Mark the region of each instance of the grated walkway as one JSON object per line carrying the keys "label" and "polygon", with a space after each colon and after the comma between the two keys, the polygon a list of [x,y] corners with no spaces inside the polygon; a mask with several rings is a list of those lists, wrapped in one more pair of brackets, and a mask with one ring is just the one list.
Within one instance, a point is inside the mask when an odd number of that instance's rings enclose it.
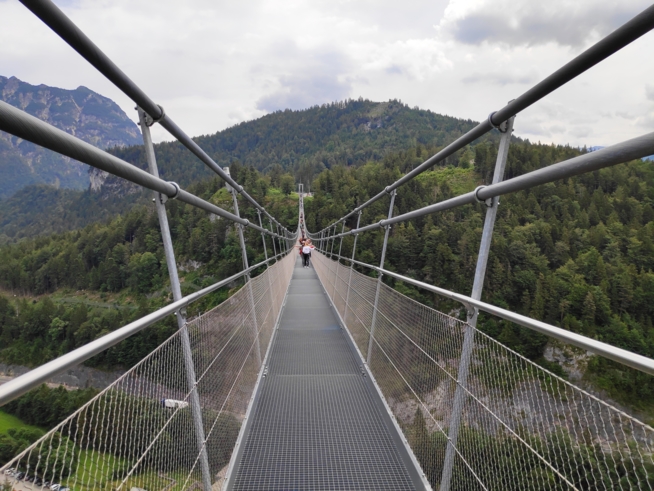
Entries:
{"label": "grated walkway", "polygon": [[360,358],[353,350],[347,335],[340,327],[314,269],[302,269],[298,259],[289,289],[287,301],[268,361],[268,372],[259,387],[236,462],[229,488],[234,491],[368,490],[373,491],[422,489],[417,473],[409,462],[407,453],[373,385],[362,373]]}

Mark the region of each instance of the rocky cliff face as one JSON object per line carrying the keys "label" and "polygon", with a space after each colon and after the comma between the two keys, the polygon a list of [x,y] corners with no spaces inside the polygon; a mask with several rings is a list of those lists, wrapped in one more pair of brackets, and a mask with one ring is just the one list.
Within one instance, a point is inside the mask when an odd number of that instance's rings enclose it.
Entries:
{"label": "rocky cliff face", "polygon": [[93,193],[98,193],[103,201],[111,198],[120,198],[141,192],[143,188],[131,182],[108,173],[108,172],[95,168],[90,168],[88,176],[90,181],[90,185],[89,190]]}
{"label": "rocky cliff face", "polygon": [[[33,86],[14,77],[8,78],[0,76],[0,96],[2,100],[31,114],[89,143],[101,148],[120,147],[138,144],[142,142],[139,129],[113,101],[81,86],[74,90],[67,90],[43,85]],[[20,189],[30,184],[44,183],[66,188],[79,189],[87,189],[90,183],[88,166],[2,132],[0,132],[0,173],[3,177],[0,181],[0,198],[10,196]]]}

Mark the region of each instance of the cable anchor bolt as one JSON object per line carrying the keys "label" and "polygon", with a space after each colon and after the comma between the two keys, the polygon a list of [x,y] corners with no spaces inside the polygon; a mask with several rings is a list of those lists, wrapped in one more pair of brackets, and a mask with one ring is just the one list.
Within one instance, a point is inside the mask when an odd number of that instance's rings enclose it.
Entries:
{"label": "cable anchor bolt", "polygon": [[165,117],[165,112],[162,106],[158,105],[156,106],[161,110],[161,114],[158,118],[154,118],[144,111],[145,115],[145,122],[148,127],[150,127],[159,122]]}
{"label": "cable anchor bolt", "polygon": [[493,112],[488,115],[488,121],[491,126],[496,129],[500,132],[505,134],[508,130],[508,120],[502,122],[498,124],[494,123],[492,119],[492,118],[496,113],[496,111]]}
{"label": "cable anchor bolt", "polygon": [[487,186],[483,186],[478,186],[474,191],[474,197],[477,202],[484,204],[489,208],[492,208],[493,204],[493,199],[492,197],[484,200],[480,198],[479,199],[478,192]]}

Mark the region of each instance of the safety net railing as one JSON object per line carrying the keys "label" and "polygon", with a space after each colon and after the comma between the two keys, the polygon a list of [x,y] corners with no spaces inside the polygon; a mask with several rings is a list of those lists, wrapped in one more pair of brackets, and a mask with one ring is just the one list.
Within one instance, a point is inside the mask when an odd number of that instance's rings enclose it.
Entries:
{"label": "safety net railing", "polygon": [[[320,253],[313,253],[312,261],[322,283],[364,360],[368,352],[367,364],[429,482],[437,490],[442,484],[447,445],[456,407],[455,396],[457,387],[462,387],[466,394],[459,418],[458,439],[454,446],[454,461],[447,484],[451,490],[539,490],[543,489],[626,490],[652,489],[654,485],[653,428],[525,358],[465,322],[421,304],[383,283],[377,294],[378,281]],[[465,335],[470,330],[474,332],[475,343],[471,353],[467,381],[462,386],[459,374]],[[374,321],[374,337],[370,332]]]}
{"label": "safety net railing", "polygon": [[[194,141],[117,66],[50,0],[25,0],[21,2],[136,104],[143,138],[147,171],[131,164],[0,100],[0,130],[84,163],[153,191],[153,200],[160,227],[173,302],[164,307],[0,386],[0,407],[68,369],[75,366],[174,313],[179,330],[121,378],[32,445],[0,469],[0,483],[21,489],[25,487],[87,489],[186,489],[198,487],[207,491],[219,484],[231,454],[264,359],[291,275],[293,255],[288,253],[297,235],[280,223]],[[243,267],[241,272],[183,298],[166,206],[172,198],[233,223],[239,238]],[[181,188],[177,183],[160,179],[150,127],[159,124],[224,181],[232,198],[233,208],[230,212]],[[246,285],[221,305],[191,321],[186,320],[185,306],[242,278]],[[265,260],[250,267],[246,244],[246,228],[260,232]],[[256,223],[240,215],[238,195],[251,207]],[[264,272],[255,278],[250,278],[264,268]]]}
{"label": "safety net railing", "polygon": [[[211,479],[210,488],[222,486],[232,454],[261,370],[292,274],[295,255],[289,254],[216,307],[188,322],[185,330],[179,330],[140,362],[90,401],[9,462],[2,470],[10,472],[0,475],[12,485],[18,484],[17,474],[24,473],[20,480],[25,484],[37,480],[38,488],[56,485],[78,491],[103,490],[175,490],[203,488],[204,465]],[[204,438],[200,447],[196,438],[198,421],[202,421]],[[194,389],[189,390],[189,366],[194,367]],[[200,419],[193,416],[195,394],[199,403]],[[185,364],[185,350],[191,351],[192,365]],[[188,343],[183,339],[188,332]]]}
{"label": "safety net railing", "polygon": [[[649,133],[504,180],[516,115],[645,34],[654,28],[654,6],[650,6],[448,145],[403,176],[351,208],[344,216],[309,236],[324,255],[314,254],[314,264],[323,284],[384,395],[432,486],[444,491],[458,489],[651,489],[654,484],[651,427],[535,364],[477,330],[477,320],[480,311],[548,336],[552,340],[603,357],[654,376],[654,360],[481,301],[500,196],[563,180],[654,154],[654,133]],[[385,269],[385,257],[392,225],[468,205],[481,206],[485,215],[470,297]],[[500,132],[496,163],[491,183],[483,183],[473,190],[414,210],[398,210],[394,203],[399,188],[494,129]],[[383,282],[384,275],[459,303],[462,321],[408,299]],[[384,237],[377,267],[355,260],[359,234],[378,230]],[[371,204],[389,196],[388,216],[380,221]],[[341,257],[344,237],[351,236],[351,257]],[[325,226],[320,210],[313,222]],[[354,265],[376,277],[369,277],[354,270]],[[361,224],[362,215],[369,223]]]}

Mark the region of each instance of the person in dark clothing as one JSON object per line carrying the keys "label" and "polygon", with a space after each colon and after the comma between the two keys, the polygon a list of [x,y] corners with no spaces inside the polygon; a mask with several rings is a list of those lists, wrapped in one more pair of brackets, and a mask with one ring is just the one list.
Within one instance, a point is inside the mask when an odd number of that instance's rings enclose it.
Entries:
{"label": "person in dark clothing", "polygon": [[304,268],[309,268],[310,259],[311,255],[311,252],[314,248],[314,246],[312,245],[310,240],[306,240],[308,241],[305,241],[304,245],[301,250],[303,254],[304,264]]}
{"label": "person in dark clothing", "polygon": [[299,254],[301,258],[303,266],[304,264],[304,257],[303,248],[306,240],[303,236],[299,241],[299,245],[297,246],[299,250]]}

